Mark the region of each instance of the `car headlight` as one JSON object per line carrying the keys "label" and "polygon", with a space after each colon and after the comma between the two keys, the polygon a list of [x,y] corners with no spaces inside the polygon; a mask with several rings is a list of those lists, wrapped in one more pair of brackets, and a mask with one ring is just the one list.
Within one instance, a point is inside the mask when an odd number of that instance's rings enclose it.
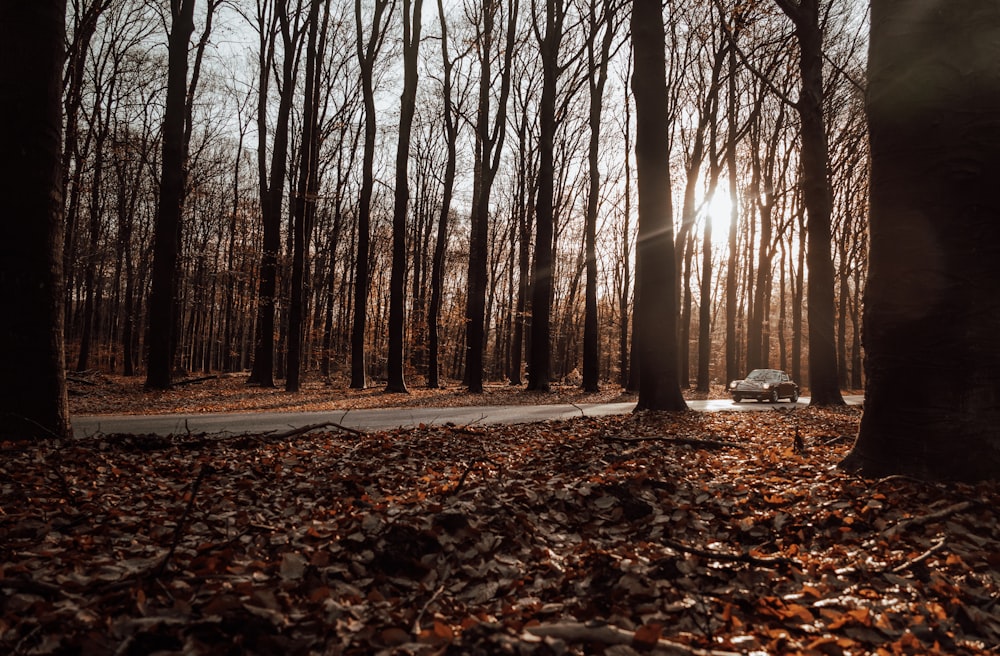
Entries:
{"label": "car headlight", "polygon": [[769,383],[765,383],[762,388],[766,390],[771,388],[773,386]]}
{"label": "car headlight", "polygon": [[731,389],[736,388],[737,384],[737,382],[736,381],[732,381],[729,385],[729,386]]}

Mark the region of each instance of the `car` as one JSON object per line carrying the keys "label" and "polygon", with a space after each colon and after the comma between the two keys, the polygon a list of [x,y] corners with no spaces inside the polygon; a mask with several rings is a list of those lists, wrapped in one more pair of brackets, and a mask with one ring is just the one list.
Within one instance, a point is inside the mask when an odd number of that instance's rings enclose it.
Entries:
{"label": "car", "polygon": [[793,403],[797,402],[799,395],[799,387],[784,371],[773,369],[754,369],[742,380],[731,381],[728,386],[728,391],[735,403],[740,403],[743,399],[754,398],[759,401],[778,402],[781,398],[786,398]]}

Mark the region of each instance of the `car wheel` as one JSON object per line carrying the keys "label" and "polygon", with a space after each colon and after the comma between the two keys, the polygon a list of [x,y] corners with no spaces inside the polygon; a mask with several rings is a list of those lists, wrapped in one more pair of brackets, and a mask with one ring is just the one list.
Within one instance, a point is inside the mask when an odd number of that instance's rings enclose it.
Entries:
{"label": "car wheel", "polygon": [[740,403],[742,400],[742,396],[738,395],[734,395],[733,398],[733,402],[736,403]]}
{"label": "car wheel", "polygon": [[793,403],[797,403],[799,397],[799,393],[797,389],[792,392],[792,393],[790,397],[790,402]]}
{"label": "car wheel", "polygon": [[777,389],[773,390],[772,390],[768,399],[771,403],[777,403],[779,399]]}

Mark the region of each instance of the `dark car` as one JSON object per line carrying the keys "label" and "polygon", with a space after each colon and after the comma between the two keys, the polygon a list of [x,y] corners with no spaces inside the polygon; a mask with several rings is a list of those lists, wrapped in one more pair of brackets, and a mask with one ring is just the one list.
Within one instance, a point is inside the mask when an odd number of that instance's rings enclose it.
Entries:
{"label": "dark car", "polygon": [[799,387],[784,371],[772,369],[755,369],[749,373],[745,379],[729,382],[728,391],[734,402],[738,403],[747,398],[754,398],[760,401],[776,402],[780,399],[787,398],[793,403],[797,401],[799,396]]}

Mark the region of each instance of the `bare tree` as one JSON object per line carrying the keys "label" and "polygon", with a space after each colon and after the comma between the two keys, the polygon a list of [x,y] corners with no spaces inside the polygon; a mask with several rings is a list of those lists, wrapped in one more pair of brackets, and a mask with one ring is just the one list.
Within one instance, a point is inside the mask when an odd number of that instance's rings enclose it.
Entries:
{"label": "bare tree", "polygon": [[400,117],[396,158],[394,207],[393,214],[393,246],[390,288],[389,331],[389,346],[387,366],[387,392],[407,392],[404,376],[405,290],[407,220],[407,210],[409,202],[408,169],[410,142],[415,107],[418,78],[417,68],[421,28],[422,0],[414,0],[411,8],[411,0],[403,0],[402,15],[403,29],[404,86],[400,102]]}
{"label": "bare tree", "polygon": [[510,89],[511,65],[514,52],[516,20],[518,11],[518,0],[511,0],[506,7],[507,26],[500,71],[500,87],[495,109],[491,109],[492,101],[497,18],[503,16],[504,4],[499,0],[476,2],[475,14],[477,19],[476,48],[480,63],[478,103],[475,126],[476,136],[476,147],[474,158],[473,205],[470,220],[470,240],[466,313],[466,367],[465,380],[471,392],[478,393],[483,391],[483,352],[485,345],[486,300],[488,280],[489,238],[489,211],[493,185],[500,162],[503,144],[506,136],[507,106]]}
{"label": "bare tree", "polygon": [[[599,163],[604,92],[608,76],[608,66],[617,25],[619,6],[612,0],[603,0],[599,16],[596,0],[591,0],[588,6],[588,38],[587,42],[588,70],[590,140],[588,150],[589,181],[585,227],[586,269],[586,289],[582,384],[585,391],[598,392],[600,375],[599,320],[598,314],[597,220],[601,194],[601,179]],[[601,26],[603,30],[599,46],[595,48]]]}
{"label": "bare tree", "polygon": [[374,92],[374,65],[385,39],[395,3],[388,0],[374,0],[369,36],[365,39],[362,6],[361,0],[355,0],[355,16],[358,58],[361,72],[365,120],[362,168],[362,183],[358,213],[354,292],[354,312],[351,342],[351,388],[363,389],[367,383],[365,340],[368,301],[371,233],[371,208],[374,183],[374,166],[376,131],[376,122]]}
{"label": "bare tree", "polygon": [[171,371],[175,347],[177,272],[180,242],[182,208],[185,192],[185,167],[187,158],[185,136],[188,101],[188,47],[194,28],[193,14],[196,0],[178,0],[171,3],[171,25],[169,37],[169,57],[166,106],[163,125],[161,177],[154,249],[152,285],[149,301],[149,324],[147,386],[156,389],[168,389],[171,385]]}
{"label": "bare tree", "polygon": [[808,265],[809,373],[812,406],[844,405],[839,386],[834,325],[834,271],[831,252],[831,229],[832,197],[828,172],[828,152],[824,114],[823,43],[819,0],[774,0],[794,24],[800,51],[799,67],[802,85],[796,106],[801,122],[802,191],[808,219]]}

